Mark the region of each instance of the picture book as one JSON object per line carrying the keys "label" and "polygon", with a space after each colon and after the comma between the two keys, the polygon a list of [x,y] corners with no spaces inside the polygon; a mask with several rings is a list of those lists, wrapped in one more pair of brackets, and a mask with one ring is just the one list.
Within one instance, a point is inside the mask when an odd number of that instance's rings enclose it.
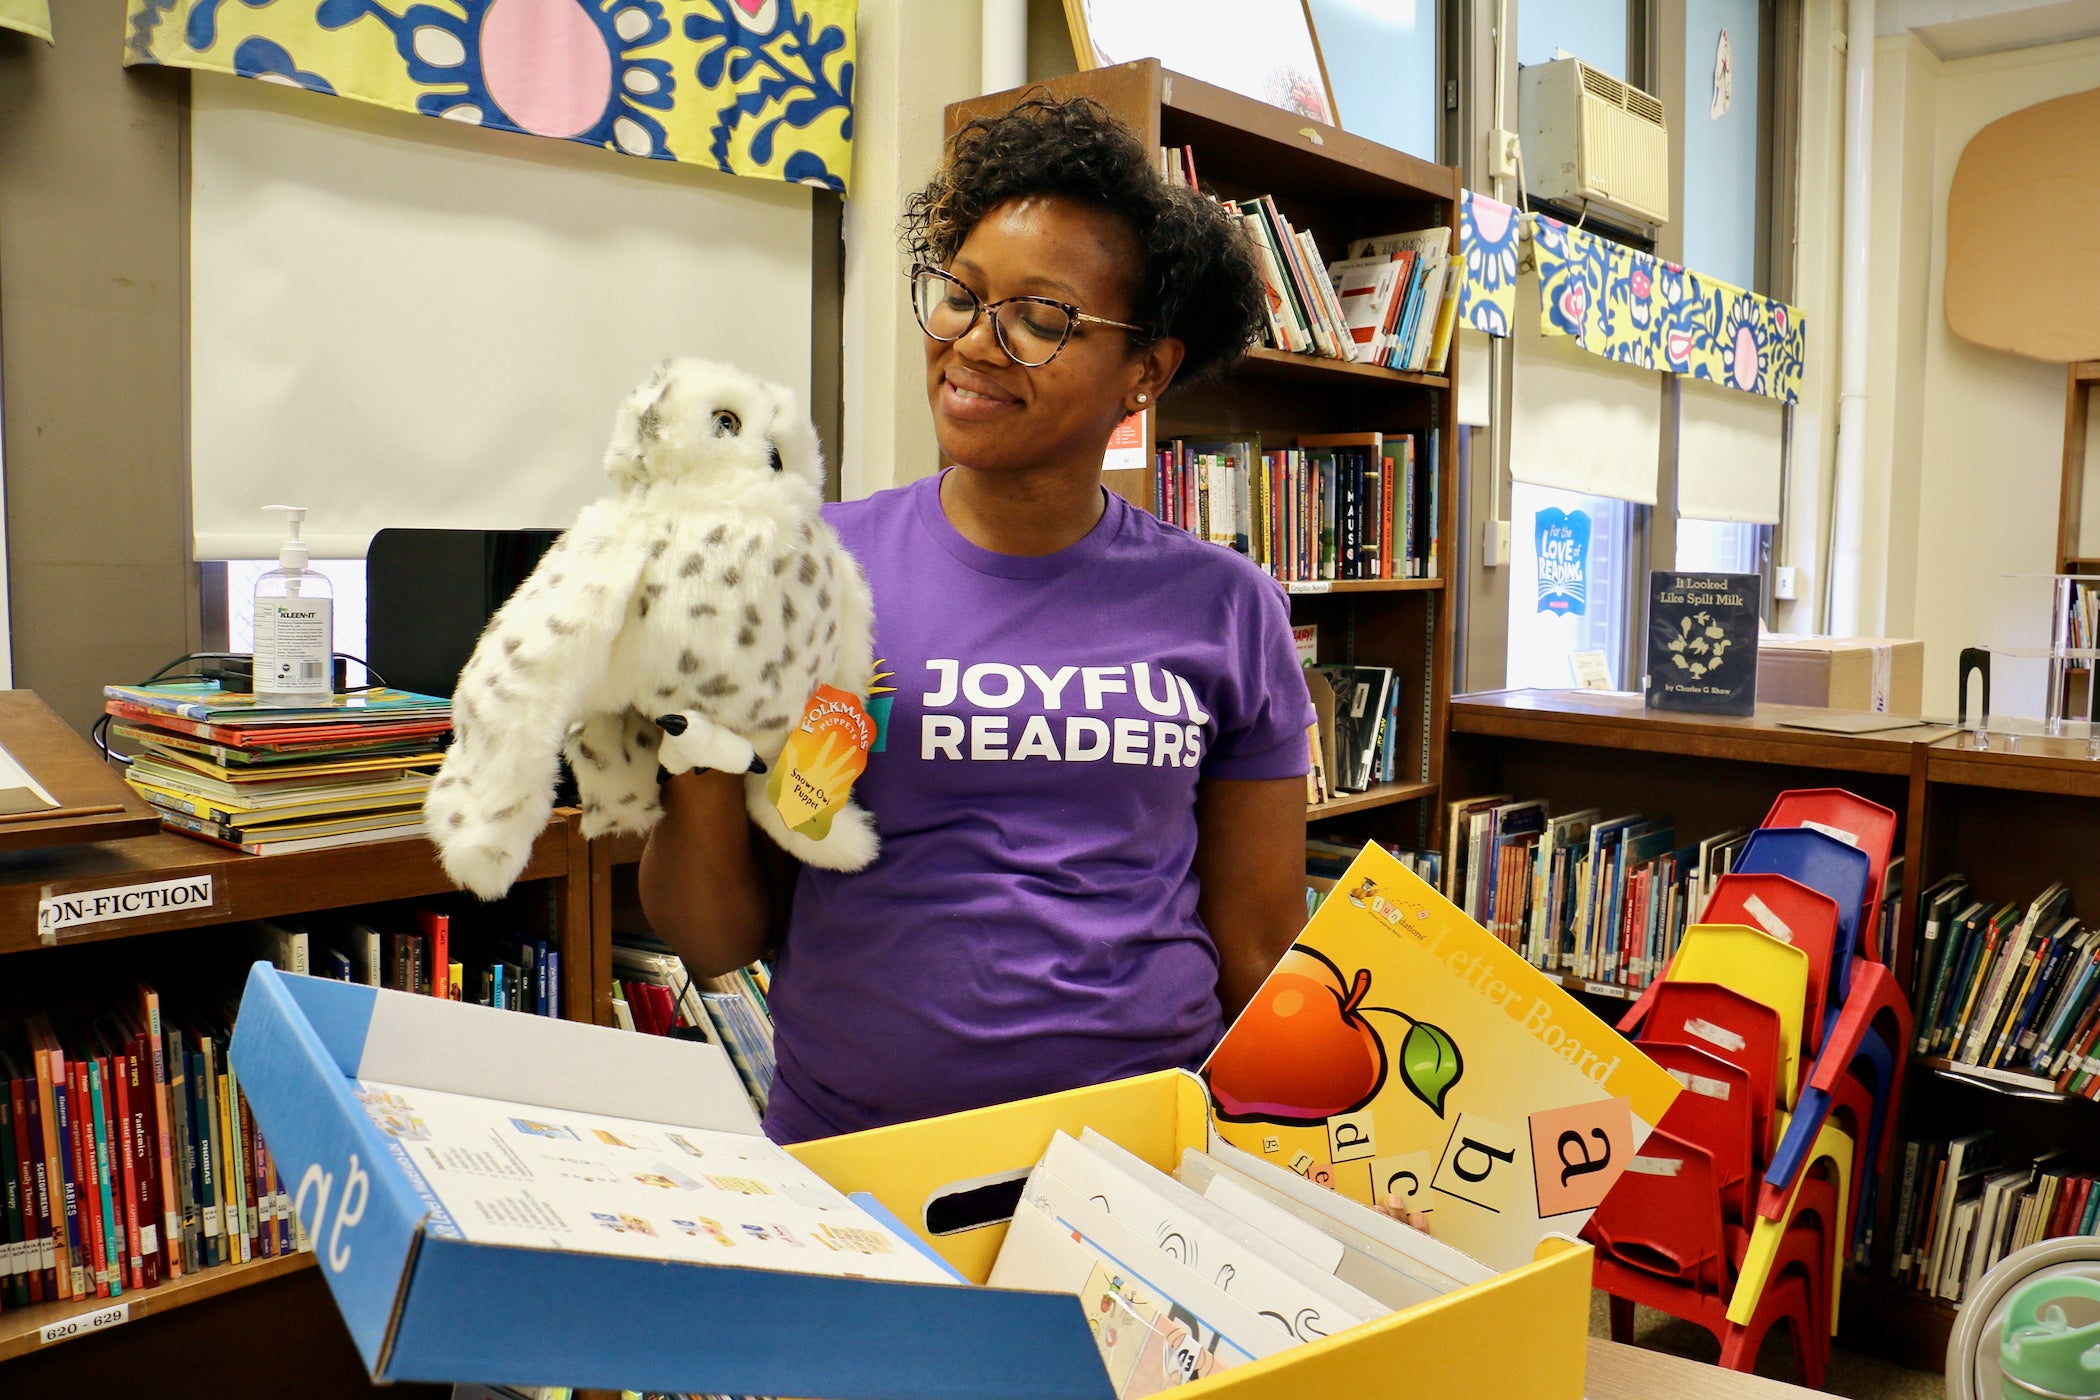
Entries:
{"label": "picture book", "polygon": [[1758,637],[1762,578],[1757,574],[1683,573],[1657,570],[1650,574],[1648,621],[1646,707],[1742,716],[1752,714],[1755,705]]}
{"label": "picture book", "polygon": [[1432,1211],[1435,1237],[1500,1270],[1528,1263],[1545,1234],[1577,1234],[1680,1090],[1677,1082],[1547,977],[1375,844],[1365,848],[1203,1067],[1220,1135],[1231,1144],[1368,1205],[1396,1196],[1407,1208]]}

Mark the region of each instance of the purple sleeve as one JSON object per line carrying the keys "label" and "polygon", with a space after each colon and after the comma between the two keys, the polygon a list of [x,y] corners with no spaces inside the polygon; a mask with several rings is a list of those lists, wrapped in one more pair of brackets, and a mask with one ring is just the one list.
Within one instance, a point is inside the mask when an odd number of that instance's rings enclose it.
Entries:
{"label": "purple sleeve", "polygon": [[1220,698],[1216,735],[1202,765],[1203,776],[1242,780],[1304,777],[1311,767],[1307,731],[1317,721],[1291,632],[1288,597],[1280,585],[1266,578],[1257,578],[1245,590],[1236,633],[1235,682]]}

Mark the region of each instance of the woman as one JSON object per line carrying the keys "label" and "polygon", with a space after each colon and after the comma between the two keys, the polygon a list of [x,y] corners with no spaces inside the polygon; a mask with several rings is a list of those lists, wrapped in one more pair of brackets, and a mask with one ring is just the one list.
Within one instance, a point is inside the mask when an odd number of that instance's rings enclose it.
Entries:
{"label": "woman", "polygon": [[738,776],[700,771],[671,777],[641,871],[641,896],[656,928],[698,974],[726,970],[771,953],[778,1067],[765,1128],[781,1142],[847,1132],[1201,1061],[1286,948],[1303,920],[1303,779],[1311,714],[1281,589],[1241,556],[1195,540],[1103,490],[1099,473],[1112,429],[1170,389],[1221,371],[1254,338],[1260,286],[1242,235],[1212,202],[1166,183],[1134,135],[1091,103],[1034,101],[960,131],[940,172],[910,203],[904,227],[937,437],[951,470],[826,512],[872,585],[881,684],[895,688],[885,730],[854,792],[877,819],[884,850],[859,874],[794,869],[748,830]]}

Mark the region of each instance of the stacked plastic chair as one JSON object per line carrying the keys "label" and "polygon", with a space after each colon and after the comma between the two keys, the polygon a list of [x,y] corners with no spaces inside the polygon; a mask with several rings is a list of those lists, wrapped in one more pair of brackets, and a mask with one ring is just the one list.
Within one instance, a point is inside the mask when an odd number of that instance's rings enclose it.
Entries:
{"label": "stacked plastic chair", "polygon": [[1771,1326],[1786,1321],[1805,1382],[1819,1387],[1837,1322],[1843,1259],[1868,1226],[1874,1177],[1886,1170],[1912,1015],[1878,948],[1877,919],[1896,830],[1895,813],[1845,791],[1823,789],[1783,792],[1665,968],[1619,1025],[1685,1089],[1584,1232],[1596,1248],[1596,1285],[1611,1296],[1613,1337],[1630,1341],[1634,1303],[1643,1303],[1707,1327],[1722,1344],[1722,1365],[1749,1371]]}

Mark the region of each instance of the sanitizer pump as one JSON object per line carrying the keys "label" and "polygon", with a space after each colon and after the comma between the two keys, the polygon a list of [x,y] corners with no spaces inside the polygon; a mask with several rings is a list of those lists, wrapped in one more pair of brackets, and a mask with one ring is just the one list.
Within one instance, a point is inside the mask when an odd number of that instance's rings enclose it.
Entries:
{"label": "sanitizer pump", "polygon": [[326,707],[332,695],[332,590],[326,576],[310,568],[309,550],[300,535],[306,509],[298,506],[272,505],[264,509],[287,511],[289,535],[279,552],[279,567],[260,576],[254,589],[254,691],[257,704],[272,707]]}

